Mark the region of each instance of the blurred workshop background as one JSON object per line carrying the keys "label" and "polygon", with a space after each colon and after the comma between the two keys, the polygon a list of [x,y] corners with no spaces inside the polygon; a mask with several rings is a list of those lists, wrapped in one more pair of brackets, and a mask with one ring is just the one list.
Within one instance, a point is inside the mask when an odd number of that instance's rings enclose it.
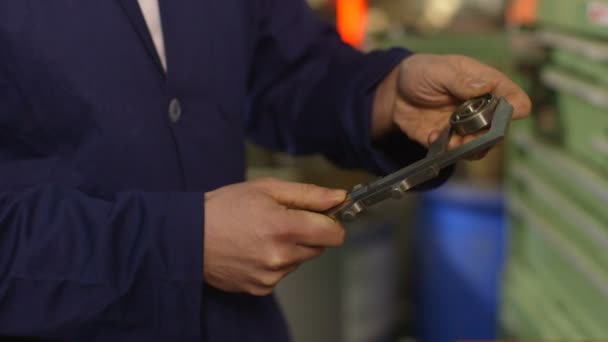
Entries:
{"label": "blurred workshop background", "polygon": [[[410,194],[406,199],[383,204],[348,227],[347,244],[302,267],[279,287],[278,293],[296,342],[421,341],[436,342],[466,340],[558,340],[563,341],[608,340],[608,0],[309,0],[312,7],[325,19],[335,20],[345,41],[363,50],[401,45],[417,52],[469,55],[496,67],[517,81],[532,97],[534,104],[533,118],[512,124],[507,141],[482,161],[459,164],[455,177],[445,186],[431,193]],[[368,174],[337,169],[320,157],[292,158],[249,147],[250,178],[266,175],[347,189],[370,178]]]}

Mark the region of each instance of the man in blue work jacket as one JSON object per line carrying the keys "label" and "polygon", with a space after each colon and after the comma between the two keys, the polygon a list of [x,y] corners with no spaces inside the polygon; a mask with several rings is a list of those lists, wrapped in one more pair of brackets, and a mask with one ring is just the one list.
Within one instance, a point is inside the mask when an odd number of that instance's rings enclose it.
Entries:
{"label": "man in blue work jacket", "polygon": [[[362,54],[341,43],[333,28],[316,19],[303,0],[52,0],[0,0],[0,335],[59,341],[288,341],[288,331],[274,299],[270,294],[277,283],[302,263],[343,242],[344,232],[340,225],[319,213],[343,201],[344,191],[274,180],[244,182],[244,138],[248,137],[261,145],[295,154],[322,153],[340,165],[387,173],[422,157],[456,104],[468,98],[492,91],[513,103],[516,117],[526,116],[531,105],[527,96],[500,72],[461,56],[414,55],[402,49]],[[462,138],[453,138],[451,148],[463,143]]]}

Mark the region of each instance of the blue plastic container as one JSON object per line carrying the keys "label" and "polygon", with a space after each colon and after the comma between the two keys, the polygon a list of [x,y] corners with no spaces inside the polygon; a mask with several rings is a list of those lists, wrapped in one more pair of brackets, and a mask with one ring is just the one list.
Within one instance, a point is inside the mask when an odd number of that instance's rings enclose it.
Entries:
{"label": "blue plastic container", "polygon": [[414,281],[416,285],[416,327],[419,340],[423,342],[453,342],[465,340],[492,340],[497,338],[498,307],[501,277],[505,259],[506,237],[504,220],[503,195],[495,190],[481,190],[468,187],[450,185],[423,195],[422,204],[416,227],[415,244],[416,275]]}

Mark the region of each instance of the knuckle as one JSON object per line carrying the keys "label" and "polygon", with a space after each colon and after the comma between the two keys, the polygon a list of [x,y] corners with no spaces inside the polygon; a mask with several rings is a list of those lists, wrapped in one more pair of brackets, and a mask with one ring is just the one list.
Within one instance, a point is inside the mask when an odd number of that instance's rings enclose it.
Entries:
{"label": "knuckle", "polygon": [[455,63],[459,64],[459,65],[471,63],[476,63],[478,62],[474,59],[468,56],[460,54],[450,54],[452,55],[448,55],[448,58],[452,60]]}
{"label": "knuckle", "polygon": [[276,272],[268,274],[259,277],[258,281],[261,286],[266,287],[274,288],[279,282],[282,278],[282,274],[278,273],[279,272]]}
{"label": "knuckle", "polygon": [[323,188],[317,186],[312,184],[306,183],[300,183],[299,182],[298,187],[299,192],[303,195],[311,195],[322,194],[323,192]]}
{"label": "knuckle", "polygon": [[286,223],[284,217],[281,215],[274,215],[270,221],[268,228],[269,230],[269,234],[273,239],[278,240],[286,239],[290,238],[293,234],[293,230],[290,225]]}
{"label": "knuckle", "polygon": [[285,239],[285,241],[291,241],[297,236],[297,232],[299,227],[302,223],[295,223],[283,222],[282,224],[278,225],[277,231],[281,238]]}
{"label": "knuckle", "polygon": [[325,248],[316,248],[313,253],[312,252],[311,259],[313,259],[319,257],[325,252]]}
{"label": "knuckle", "polygon": [[267,269],[274,270],[279,270],[285,267],[288,263],[287,256],[283,253],[274,249],[268,252],[266,256],[264,261],[264,265]]}
{"label": "knuckle", "polygon": [[444,58],[447,60],[457,60],[462,58],[463,56],[459,54],[457,54],[451,53],[453,54],[448,54],[444,55]]}
{"label": "knuckle", "polygon": [[303,263],[311,260],[316,258],[320,256],[325,252],[326,248],[324,247],[311,247],[308,252],[306,256],[302,258],[302,259],[298,265],[294,265],[294,268],[290,270],[290,273],[294,271]]}
{"label": "knuckle", "polygon": [[253,184],[263,188],[270,187],[271,187],[276,184],[278,180],[276,178],[270,177],[263,177],[253,181]]}
{"label": "knuckle", "polygon": [[273,288],[262,287],[252,286],[246,292],[251,295],[259,297],[270,295],[273,291]]}
{"label": "knuckle", "polygon": [[466,61],[467,57],[459,54],[449,54],[444,56],[446,62],[450,63],[454,63],[455,65],[459,65],[465,61]]}
{"label": "knuckle", "polygon": [[297,183],[296,187],[296,191],[301,195],[305,195],[311,192],[312,191],[310,187],[311,187],[310,184],[302,183]]}

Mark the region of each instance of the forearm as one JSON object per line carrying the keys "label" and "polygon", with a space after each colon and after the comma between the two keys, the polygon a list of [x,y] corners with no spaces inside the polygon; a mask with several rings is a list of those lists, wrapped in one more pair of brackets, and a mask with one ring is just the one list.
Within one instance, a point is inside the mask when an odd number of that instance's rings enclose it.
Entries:
{"label": "forearm", "polygon": [[[144,334],[160,334],[170,339],[179,336],[200,334],[200,315],[202,276],[202,195],[174,193],[142,193],[136,192],[119,194],[111,201],[92,198],[76,190],[48,183],[16,192],[0,192],[0,302],[0,335],[11,335],[68,340],[93,338],[100,328],[109,334],[125,325],[136,327]],[[162,329],[153,325],[159,320],[163,321]]]}

